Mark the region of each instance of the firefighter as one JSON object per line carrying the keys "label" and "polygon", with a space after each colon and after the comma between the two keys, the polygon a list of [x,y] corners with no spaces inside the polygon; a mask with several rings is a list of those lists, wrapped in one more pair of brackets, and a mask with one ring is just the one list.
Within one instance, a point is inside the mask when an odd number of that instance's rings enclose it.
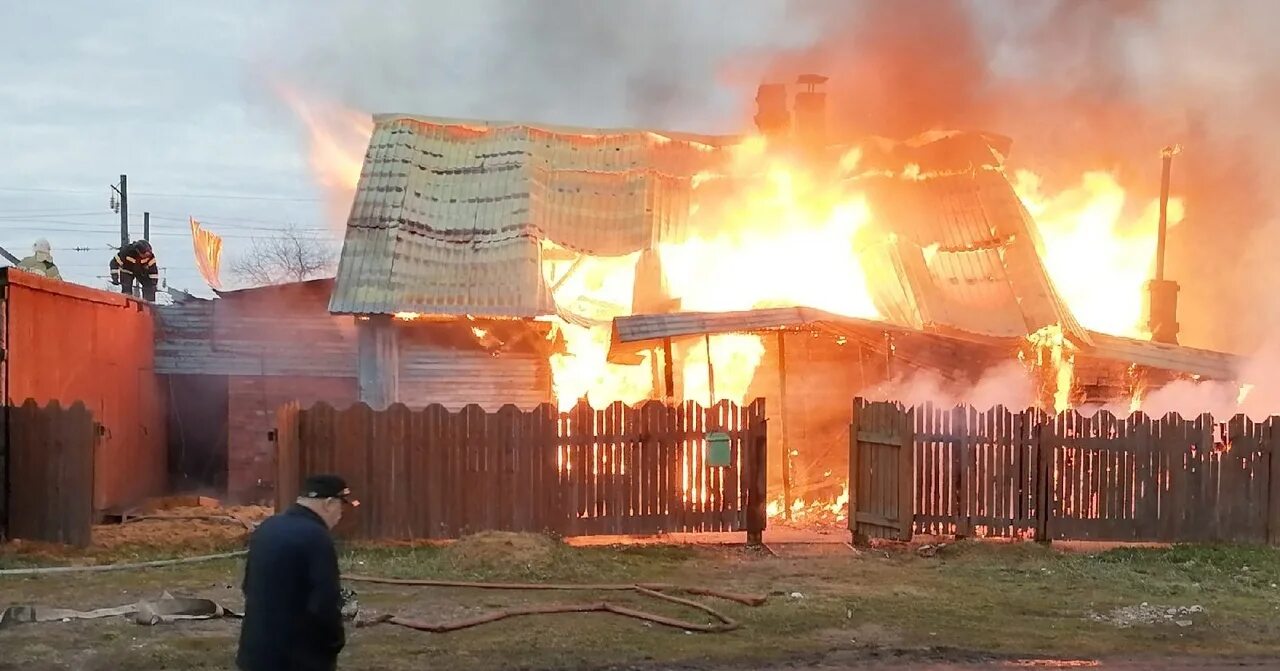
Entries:
{"label": "firefighter", "polygon": [[332,671],[345,644],[342,609],[344,597],[341,590],[336,552],[330,531],[341,519],[345,506],[359,506],[342,478],[332,475],[315,475],[306,479],[297,502],[287,510],[263,522],[251,535],[244,579],[245,609],[236,663],[242,671]]}
{"label": "firefighter", "polygon": [[124,294],[133,295],[133,285],[136,280],[141,287],[143,299],[154,303],[159,277],[156,260],[149,242],[145,240],[138,240],[122,247],[110,262],[111,283],[121,287]]}
{"label": "firefighter", "polygon": [[60,272],[53,261],[50,243],[45,238],[39,238],[33,245],[33,253],[20,261],[17,267],[24,271],[57,280],[62,280]]}

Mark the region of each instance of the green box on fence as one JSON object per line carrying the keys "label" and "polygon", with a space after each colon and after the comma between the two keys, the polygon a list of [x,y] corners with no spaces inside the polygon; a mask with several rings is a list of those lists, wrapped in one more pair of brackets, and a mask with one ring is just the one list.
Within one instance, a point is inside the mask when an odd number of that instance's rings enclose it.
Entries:
{"label": "green box on fence", "polygon": [[706,462],[709,467],[726,468],[731,467],[731,439],[728,434],[721,432],[708,433],[706,438],[707,442]]}

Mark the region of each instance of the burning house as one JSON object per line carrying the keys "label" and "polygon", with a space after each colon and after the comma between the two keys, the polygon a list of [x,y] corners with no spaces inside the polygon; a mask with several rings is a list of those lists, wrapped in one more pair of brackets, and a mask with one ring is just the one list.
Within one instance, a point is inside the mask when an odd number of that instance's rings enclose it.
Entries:
{"label": "burning house", "polygon": [[[1141,314],[1119,316],[1135,329],[1115,336],[1087,328],[1061,294],[1044,260],[1054,241],[1042,239],[1025,197],[1004,171],[1011,140],[984,132],[931,133],[906,141],[828,137],[820,77],[804,76],[793,102],[777,84],[760,88],[757,135],[713,136],[640,129],[598,129],[378,114],[355,189],[335,279],[222,294],[214,301],[187,301],[161,311],[163,328],[156,365],[172,386],[203,384],[218,400],[212,415],[225,418],[226,438],[203,452],[225,453],[232,492],[270,485],[270,413],[285,400],[421,405],[577,403],[669,401],[768,400],[771,485],[779,511],[838,509],[846,470],[850,401],[856,395],[900,395],[914,375],[928,373],[959,391],[993,385],[1009,403],[1038,403],[1047,407],[1136,403],[1143,393],[1177,377],[1233,380],[1238,363],[1232,356],[1141,339]],[[208,412],[208,403],[193,401],[188,413]]]}

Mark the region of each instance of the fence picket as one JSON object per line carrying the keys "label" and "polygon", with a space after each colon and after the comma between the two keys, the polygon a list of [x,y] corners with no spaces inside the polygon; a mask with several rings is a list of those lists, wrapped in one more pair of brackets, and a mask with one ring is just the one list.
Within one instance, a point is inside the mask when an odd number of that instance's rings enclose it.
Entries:
{"label": "fence picket", "polygon": [[[303,410],[291,403],[277,413],[278,437],[277,479],[283,497],[305,473],[334,472],[343,476],[366,502],[337,529],[342,535],[366,538],[448,538],[484,529],[551,531],[568,535],[609,533],[636,534],[702,530],[746,531],[749,522],[763,528],[766,499],[763,454],[753,441],[765,441],[762,400],[743,408],[724,401],[709,409],[692,403],[672,407],[655,401],[634,408],[618,403],[597,411],[584,402],[564,413],[546,404],[527,412],[508,405],[491,414],[474,405],[454,412],[435,404],[414,412],[398,404],[377,413],[361,403],[340,412],[322,403]],[[727,468],[709,468],[706,459],[706,430],[720,429],[730,435],[731,463]],[[748,505],[759,503],[758,521],[754,523]]]}
{"label": "fence picket", "polygon": [[[850,430],[850,527],[856,538],[895,537],[908,533],[939,533],[1021,536],[1034,532],[1036,538],[1184,542],[1224,541],[1280,544],[1280,459],[1273,459],[1272,440],[1278,440],[1274,417],[1261,424],[1239,416],[1218,424],[1209,414],[1186,419],[1174,414],[1154,418],[1138,413],[1122,419],[1103,409],[1088,418],[1074,411],[1051,415],[1032,409],[1016,412],[997,406],[984,411],[962,406],[943,411],[927,403],[913,408],[855,399]],[[894,464],[905,458],[913,462],[909,470],[896,475]],[[909,443],[899,448],[893,435],[914,434]],[[909,514],[912,519],[899,533],[894,519]]]}

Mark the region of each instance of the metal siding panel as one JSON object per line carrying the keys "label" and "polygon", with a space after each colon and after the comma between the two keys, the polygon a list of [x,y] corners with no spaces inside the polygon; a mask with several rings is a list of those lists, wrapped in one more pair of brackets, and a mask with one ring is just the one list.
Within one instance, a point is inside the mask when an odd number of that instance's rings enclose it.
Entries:
{"label": "metal siding panel", "polygon": [[356,352],[355,330],[352,318],[330,315],[326,310],[326,299],[333,282],[309,282],[228,293],[218,299],[157,308],[161,327],[155,343],[157,373],[163,374],[204,374],[208,375],[354,377]]}
{"label": "metal siding panel", "polygon": [[486,352],[439,349],[417,344],[403,343],[400,358],[400,401],[411,407],[422,407],[436,402],[454,410],[468,404],[477,404],[488,410],[496,410],[504,404],[514,404],[525,409],[550,401],[550,390],[545,381],[547,374],[547,361],[533,354],[505,353],[495,357]]}

